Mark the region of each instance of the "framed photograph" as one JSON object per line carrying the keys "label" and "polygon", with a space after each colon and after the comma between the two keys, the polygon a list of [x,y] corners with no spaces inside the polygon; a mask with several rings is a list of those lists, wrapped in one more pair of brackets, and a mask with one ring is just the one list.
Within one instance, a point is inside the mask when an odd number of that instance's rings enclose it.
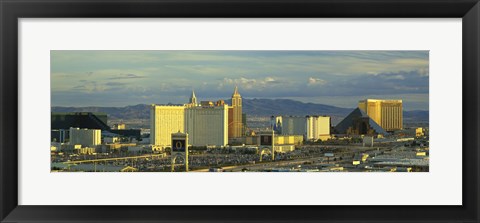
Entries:
{"label": "framed photograph", "polygon": [[479,222],[479,158],[478,148],[479,26],[480,6],[477,1],[341,1],[176,1],[100,1],[78,0],[52,1],[1,1],[1,73],[0,152],[0,222],[239,222],[276,222],[280,221],[311,222]]}

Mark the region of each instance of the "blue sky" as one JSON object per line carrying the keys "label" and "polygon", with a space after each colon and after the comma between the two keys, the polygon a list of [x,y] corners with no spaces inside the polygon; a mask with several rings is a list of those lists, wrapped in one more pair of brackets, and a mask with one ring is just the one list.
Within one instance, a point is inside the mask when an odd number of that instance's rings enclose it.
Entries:
{"label": "blue sky", "polygon": [[356,107],[357,101],[366,98],[404,99],[404,110],[428,110],[429,74],[429,51],[51,51],[51,76],[52,106],[122,106],[140,104],[186,103],[193,88],[199,100],[227,99],[231,96],[234,86],[238,85],[241,95],[246,98],[286,98],[306,102],[319,103],[351,108]]}

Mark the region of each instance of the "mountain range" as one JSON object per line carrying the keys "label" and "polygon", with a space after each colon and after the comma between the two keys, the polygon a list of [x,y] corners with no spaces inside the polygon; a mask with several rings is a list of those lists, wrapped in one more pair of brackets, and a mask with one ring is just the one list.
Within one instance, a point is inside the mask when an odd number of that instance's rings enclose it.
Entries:
{"label": "mountain range", "polygon": [[[256,116],[263,117],[267,116],[288,115],[298,116],[313,115],[324,115],[331,116],[333,124],[337,123],[351,112],[355,108],[343,108],[322,104],[308,103],[287,99],[258,99],[243,99],[243,113],[245,113],[249,116]],[[59,106],[52,107],[52,112],[102,112],[107,114],[109,119],[114,120],[119,119],[123,120],[140,119],[150,119],[150,105],[142,104],[129,106],[121,107],[57,107]],[[404,111],[404,122],[424,122],[428,123],[429,119],[429,111],[414,110],[416,111]],[[224,101],[231,105],[231,100],[229,99]]]}

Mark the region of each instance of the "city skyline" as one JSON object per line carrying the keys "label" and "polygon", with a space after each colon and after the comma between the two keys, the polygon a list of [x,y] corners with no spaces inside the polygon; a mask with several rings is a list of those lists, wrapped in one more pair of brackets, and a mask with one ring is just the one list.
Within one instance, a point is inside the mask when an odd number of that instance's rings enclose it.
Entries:
{"label": "city skyline", "polygon": [[[429,172],[429,111],[403,112],[410,110],[428,110],[429,75],[428,51],[51,51],[51,77],[52,100],[50,146],[51,172],[288,172]],[[255,99],[284,99],[282,100],[248,100]],[[62,108],[55,105],[73,106]],[[136,106],[120,108],[129,105]]]}
{"label": "city skyline", "polygon": [[347,108],[354,107],[359,100],[366,98],[391,98],[404,100],[405,110],[428,110],[428,51],[51,51],[51,72],[52,106],[95,106],[118,107],[139,104],[164,104],[169,103],[182,104],[187,102],[193,89],[200,100],[228,99],[232,88],[237,84],[244,98],[288,99]]}

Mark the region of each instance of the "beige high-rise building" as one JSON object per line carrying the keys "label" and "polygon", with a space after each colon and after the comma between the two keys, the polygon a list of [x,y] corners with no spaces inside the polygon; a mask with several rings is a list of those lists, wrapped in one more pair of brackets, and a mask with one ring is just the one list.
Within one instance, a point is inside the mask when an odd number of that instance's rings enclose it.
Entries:
{"label": "beige high-rise building", "polygon": [[184,132],[184,123],[185,107],[187,106],[181,105],[158,105],[152,104],[150,112],[150,144],[158,146],[171,146],[171,133]]}
{"label": "beige high-rise building", "polygon": [[223,105],[213,106],[207,105],[209,106],[203,106],[189,107],[185,109],[185,131],[188,135],[188,141],[193,146],[225,146],[228,142],[228,105]]}
{"label": "beige high-rise building", "polygon": [[231,138],[235,138],[242,137],[244,134],[242,128],[243,130],[242,113],[242,100],[241,96],[238,91],[238,87],[236,86],[232,95],[232,104],[228,112],[228,137]]}
{"label": "beige high-rise building", "polygon": [[358,104],[358,108],[365,112],[365,113],[386,131],[392,131],[399,130],[403,129],[403,107],[402,100],[385,100],[369,99],[364,100],[360,100]]}
{"label": "beige high-rise building", "polygon": [[72,127],[68,130],[70,130],[70,145],[82,145],[82,147],[87,147],[91,146],[100,145],[101,143],[101,130],[99,129],[88,129],[72,128]]}
{"label": "beige high-rise building", "polygon": [[307,116],[306,119],[307,124],[306,125],[306,139],[309,140],[326,140],[330,138],[330,128],[331,118],[327,116]]}

